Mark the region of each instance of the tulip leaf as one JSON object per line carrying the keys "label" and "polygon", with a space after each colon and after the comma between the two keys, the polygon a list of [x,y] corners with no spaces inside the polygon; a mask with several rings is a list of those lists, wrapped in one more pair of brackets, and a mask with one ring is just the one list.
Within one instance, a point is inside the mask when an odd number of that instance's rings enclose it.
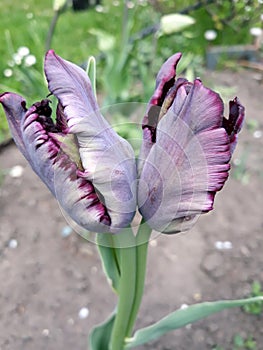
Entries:
{"label": "tulip leaf", "polygon": [[116,312],[114,311],[107,320],[103,323],[93,328],[89,336],[89,349],[92,350],[109,350],[109,347],[112,330],[115,318]]}
{"label": "tulip leaf", "polygon": [[96,60],[94,56],[90,56],[88,60],[87,65],[86,72],[90,79],[93,91],[96,98],[97,100],[96,91]]}
{"label": "tulip leaf", "polygon": [[152,325],[139,330],[135,332],[134,337],[126,339],[126,343],[125,350],[141,345],[154,340],[171,331],[186,326],[186,325],[228,308],[239,307],[260,301],[263,301],[263,296],[257,297],[238,300],[226,300],[211,302],[206,302],[192,305],[184,309],[180,309],[173,312],[160,320],[156,323]]}
{"label": "tulip leaf", "polygon": [[104,272],[108,279],[110,284],[115,292],[116,290],[117,292],[120,276],[120,270],[118,260],[118,248],[115,248],[111,245],[113,245],[112,240],[112,235],[110,234],[98,234],[97,237],[98,250],[100,255]]}

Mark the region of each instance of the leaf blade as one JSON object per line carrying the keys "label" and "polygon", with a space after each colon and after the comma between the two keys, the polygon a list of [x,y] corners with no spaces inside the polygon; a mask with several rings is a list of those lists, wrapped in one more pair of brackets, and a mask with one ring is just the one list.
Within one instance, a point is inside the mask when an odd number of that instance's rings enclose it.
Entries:
{"label": "leaf blade", "polygon": [[236,300],[224,300],[213,302],[206,302],[192,305],[185,309],[180,309],[173,312],[160,320],[156,323],[152,325],[139,330],[135,333],[133,338],[127,339],[125,349],[129,349],[139,345],[145,344],[147,342],[152,341],[171,331],[182,327],[188,324],[196,321],[202,319],[222,310],[231,308],[236,307],[240,307],[252,303],[259,301],[263,301],[263,297],[256,297],[252,298]]}
{"label": "leaf blade", "polygon": [[99,325],[94,327],[91,332],[89,336],[89,349],[92,350],[109,350],[109,346],[110,340],[111,335],[114,322],[115,321],[116,311],[114,311],[106,321]]}

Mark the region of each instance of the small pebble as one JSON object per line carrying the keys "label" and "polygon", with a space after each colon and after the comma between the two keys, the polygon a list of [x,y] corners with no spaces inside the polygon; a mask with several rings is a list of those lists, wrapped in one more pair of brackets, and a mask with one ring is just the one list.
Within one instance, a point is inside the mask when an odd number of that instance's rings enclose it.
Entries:
{"label": "small pebble", "polygon": [[69,318],[67,321],[68,324],[72,326],[72,324],[73,326],[75,322],[73,318]]}
{"label": "small pebble", "polygon": [[182,309],[183,310],[188,308],[188,304],[185,304],[185,303],[181,305],[180,309]]}
{"label": "small pebble", "polygon": [[64,226],[61,231],[61,236],[64,238],[68,237],[72,232],[73,231],[71,227],[69,226]]}
{"label": "small pebble", "polygon": [[154,239],[150,241],[150,246],[152,247],[156,247],[157,245],[157,240]]}
{"label": "small pebble", "polygon": [[14,249],[17,248],[18,244],[18,241],[15,239],[11,239],[8,244],[8,246],[10,249]]}
{"label": "small pebble", "polygon": [[43,329],[42,334],[43,336],[48,337],[50,333],[49,329]]}
{"label": "small pebble", "polygon": [[261,138],[262,136],[262,131],[260,130],[256,130],[255,132],[254,130],[253,137],[256,138]]}
{"label": "small pebble", "polygon": [[22,166],[18,165],[15,166],[10,169],[9,175],[13,178],[18,178],[22,176],[24,170]]}
{"label": "small pebble", "polygon": [[197,302],[201,301],[202,297],[202,295],[201,294],[197,292],[198,293],[194,293],[193,297],[195,301],[199,301]]}
{"label": "small pebble", "polygon": [[219,250],[228,250],[232,249],[233,245],[232,247],[232,242],[228,241],[216,241],[215,244],[215,248]]}
{"label": "small pebble", "polygon": [[98,272],[98,268],[96,266],[92,266],[91,268],[91,272],[92,274],[96,274]]}
{"label": "small pebble", "polygon": [[225,267],[224,260],[222,256],[222,255],[217,252],[211,252],[213,253],[208,253],[203,259],[200,266],[203,271],[209,275],[209,277],[214,278],[212,279],[217,279],[223,276],[225,272]]}
{"label": "small pebble", "polygon": [[89,313],[89,309],[85,307],[81,308],[78,314],[78,315],[80,319],[86,319],[88,317]]}

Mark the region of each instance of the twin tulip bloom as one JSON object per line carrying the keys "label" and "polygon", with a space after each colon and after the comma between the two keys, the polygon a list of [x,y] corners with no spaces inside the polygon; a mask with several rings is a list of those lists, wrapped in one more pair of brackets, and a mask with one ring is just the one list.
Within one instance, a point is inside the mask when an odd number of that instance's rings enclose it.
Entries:
{"label": "twin tulip bloom", "polygon": [[27,109],[25,100],[19,95],[7,92],[0,95],[0,99],[7,117],[12,135],[18,147],[38,175],[57,199],[65,211],[81,226],[91,231],[117,233],[130,224],[138,207],[139,211],[152,229],[166,233],[174,233],[188,229],[200,214],[210,211],[213,207],[215,193],[222,188],[227,178],[230,167],[229,162],[237,141],[237,134],[240,130],[244,119],[244,108],[237,98],[230,102],[230,111],[228,120],[223,115],[223,103],[219,95],[205,87],[198,78],[192,83],[182,78],[176,79],[176,67],[181,57],[180,53],[175,54],[164,63],[157,76],[155,91],[149,103],[142,123],[143,137],[140,154],[137,160],[130,144],[116,133],[100,113],[88,76],[81,68],[61,58],[51,50],[45,56],[45,73],[50,91],[58,100],[55,123],[51,116],[50,100],[46,99],[36,103]]}

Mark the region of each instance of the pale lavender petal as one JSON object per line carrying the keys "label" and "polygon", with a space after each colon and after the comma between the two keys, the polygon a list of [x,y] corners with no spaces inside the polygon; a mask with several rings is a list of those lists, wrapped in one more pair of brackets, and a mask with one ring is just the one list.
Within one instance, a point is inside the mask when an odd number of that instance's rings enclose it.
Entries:
{"label": "pale lavender petal", "polygon": [[101,116],[95,97],[93,93],[91,84],[88,76],[84,70],[78,66],[70,62],[63,59],[52,50],[47,52],[44,65],[45,72],[50,92],[56,96],[63,108],[69,130],[69,132],[76,133],[83,132],[91,136],[95,135],[99,131],[105,128],[109,128],[109,123]]}
{"label": "pale lavender petal", "polygon": [[25,107],[26,103],[24,99],[20,96],[14,93],[7,92],[0,95],[0,103],[2,103],[7,119],[11,133],[16,144],[23,155],[28,159],[28,156],[21,132],[21,121],[26,113],[26,109]]}
{"label": "pale lavender petal", "polygon": [[[227,122],[223,122],[223,102],[218,94],[204,86],[199,80],[195,80],[194,84],[182,84],[177,91],[172,105],[168,111],[157,124],[156,139],[143,166],[138,188],[138,203],[141,213],[153,229],[166,233],[175,233],[189,229],[197,219],[199,215],[212,209],[215,193],[222,188],[227,178],[230,167],[229,163],[231,155],[231,137],[232,133],[238,132],[238,128],[241,124],[244,111],[239,103],[237,113],[232,104],[232,118],[227,125],[230,132],[226,132],[225,127]],[[233,123],[236,127],[232,127]]]}
{"label": "pale lavender petal", "polygon": [[146,158],[156,138],[156,127],[157,127],[160,110],[167,93],[172,86],[174,85],[176,76],[176,68],[179,61],[182,55],[181,53],[176,53],[167,60],[162,66],[157,76],[156,81],[156,85],[154,93],[150,100],[142,123],[143,133],[143,140],[140,154],[139,171],[143,166],[143,162]]}
{"label": "pale lavender petal", "polygon": [[57,198],[62,208],[81,226],[91,231],[116,233],[128,226],[134,216],[136,205],[136,167],[133,150],[129,144],[115,133],[106,121],[100,114],[86,74],[78,67],[56,56],[52,51],[47,54],[47,73],[52,91],[59,99],[56,122],[55,124],[51,117],[51,110],[48,99],[36,103],[27,110],[25,106],[25,101],[19,96],[11,94],[1,95],[1,101],[4,107],[17,143],[34,170]]}
{"label": "pale lavender petal", "polygon": [[56,55],[53,51],[49,51],[46,56],[45,63],[45,71],[47,78],[50,91],[58,98],[59,102],[58,120],[67,125],[64,127],[69,134],[73,134],[76,137],[79,149],[79,153],[83,169],[82,177],[91,182],[103,199],[106,207],[110,214],[113,227],[118,227],[131,220],[134,215],[136,206],[136,191],[134,191],[137,175],[134,151],[128,142],[119,136],[115,132],[101,114],[97,105],[88,76],[81,68],[67,61]]}

